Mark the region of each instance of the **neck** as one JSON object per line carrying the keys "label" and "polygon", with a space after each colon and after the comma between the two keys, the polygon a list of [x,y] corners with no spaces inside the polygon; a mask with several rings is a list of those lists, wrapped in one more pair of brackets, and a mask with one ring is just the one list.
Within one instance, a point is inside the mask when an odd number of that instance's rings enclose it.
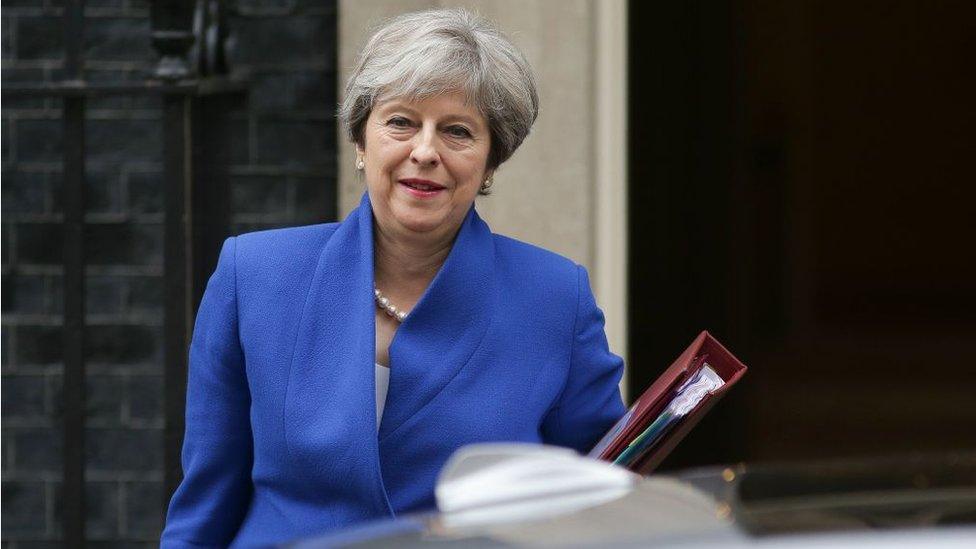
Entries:
{"label": "neck", "polygon": [[443,264],[450,252],[455,234],[451,234],[438,238],[394,236],[383,230],[378,224],[374,224],[374,274],[376,286],[392,299],[396,297],[404,305],[412,305],[418,300]]}

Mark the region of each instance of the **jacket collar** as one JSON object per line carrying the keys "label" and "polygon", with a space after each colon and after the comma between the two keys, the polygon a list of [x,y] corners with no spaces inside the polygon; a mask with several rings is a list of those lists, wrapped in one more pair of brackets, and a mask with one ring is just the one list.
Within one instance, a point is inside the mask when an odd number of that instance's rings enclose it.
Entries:
{"label": "jacket collar", "polygon": [[[332,439],[343,429],[353,429],[375,440],[375,305],[373,295],[373,217],[368,195],[364,194],[360,204],[337,228],[320,255],[301,317],[289,377],[286,401],[286,429],[298,429],[302,447],[321,437]],[[397,331],[390,348],[391,366],[388,394],[379,435],[380,442],[422,411],[458,373],[482,341],[493,316],[494,248],[491,232],[472,207],[465,217],[449,255],[428,288]],[[347,432],[348,442],[357,438],[357,433]]]}

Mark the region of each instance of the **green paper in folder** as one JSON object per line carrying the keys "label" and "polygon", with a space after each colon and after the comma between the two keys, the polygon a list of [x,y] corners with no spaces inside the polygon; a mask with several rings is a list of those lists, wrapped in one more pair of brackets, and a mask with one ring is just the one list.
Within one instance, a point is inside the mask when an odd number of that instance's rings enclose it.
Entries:
{"label": "green paper in folder", "polygon": [[648,428],[631,442],[625,450],[614,460],[615,464],[627,466],[633,465],[667,433],[676,424],[689,413],[709,394],[723,386],[725,382],[707,363],[703,363],[700,369],[676,390],[674,396],[668,405]]}

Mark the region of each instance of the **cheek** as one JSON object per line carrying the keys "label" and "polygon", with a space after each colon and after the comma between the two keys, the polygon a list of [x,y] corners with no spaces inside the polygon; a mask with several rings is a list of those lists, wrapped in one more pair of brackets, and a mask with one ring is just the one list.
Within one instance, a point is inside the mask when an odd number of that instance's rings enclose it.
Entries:
{"label": "cheek", "polygon": [[366,173],[385,179],[389,177],[402,163],[405,156],[401,151],[382,146],[375,151],[374,150],[371,157],[368,150],[366,154]]}
{"label": "cheek", "polygon": [[463,168],[464,172],[464,181],[470,185],[468,186],[475,187],[475,192],[480,185],[486,172],[486,162],[482,155],[477,155],[467,160]]}
{"label": "cheek", "polygon": [[377,141],[374,153],[374,158],[379,166],[386,168],[397,165],[409,157],[410,152],[410,148],[407,142],[386,136],[382,136]]}

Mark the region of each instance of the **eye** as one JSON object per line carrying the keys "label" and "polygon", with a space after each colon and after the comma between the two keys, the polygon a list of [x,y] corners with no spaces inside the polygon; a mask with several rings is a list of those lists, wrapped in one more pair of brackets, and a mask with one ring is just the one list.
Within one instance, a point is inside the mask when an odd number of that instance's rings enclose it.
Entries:
{"label": "eye", "polygon": [[466,127],[457,125],[449,126],[446,131],[453,137],[464,138],[470,138],[472,135],[470,131]]}
{"label": "eye", "polygon": [[387,125],[396,128],[406,128],[410,127],[411,123],[409,120],[401,116],[395,116],[387,121]]}

